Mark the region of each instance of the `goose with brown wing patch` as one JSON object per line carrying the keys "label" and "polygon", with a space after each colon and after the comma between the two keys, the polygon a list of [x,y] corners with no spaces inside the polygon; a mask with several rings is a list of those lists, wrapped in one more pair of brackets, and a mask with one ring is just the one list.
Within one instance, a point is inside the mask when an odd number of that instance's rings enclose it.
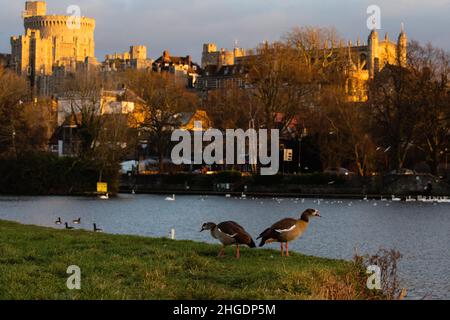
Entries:
{"label": "goose with brown wing patch", "polygon": [[207,230],[211,231],[211,236],[221,242],[223,246],[219,253],[219,257],[223,257],[225,254],[225,247],[232,245],[236,245],[236,258],[240,259],[240,252],[239,245],[246,245],[251,248],[255,248],[256,246],[252,238],[244,228],[237,223],[233,221],[228,221],[217,224],[210,222],[203,224],[202,228],[200,232]]}
{"label": "goose with brown wing patch", "polygon": [[[274,224],[269,228],[262,232],[257,239],[261,239],[260,247],[264,246],[266,243],[279,242],[282,256],[289,256],[289,242],[293,241],[302,236],[307,229],[309,222],[309,217],[321,217],[319,211],[314,209],[306,209],[302,214],[300,219],[288,218],[283,219],[279,221]],[[284,249],[283,244],[285,244],[285,255],[284,253]]]}

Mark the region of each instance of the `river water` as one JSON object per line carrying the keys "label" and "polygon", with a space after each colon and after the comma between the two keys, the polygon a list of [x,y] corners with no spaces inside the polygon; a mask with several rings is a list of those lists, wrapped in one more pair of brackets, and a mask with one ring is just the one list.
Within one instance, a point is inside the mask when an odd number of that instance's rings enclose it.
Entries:
{"label": "river water", "polygon": [[[152,237],[165,237],[175,228],[175,238],[208,242],[214,242],[208,233],[199,233],[201,226],[204,222],[219,222],[229,220],[235,220],[245,227],[255,237],[274,222],[285,217],[297,217],[306,208],[320,209],[322,218],[311,221],[310,227],[303,237],[290,245],[291,250],[310,255],[331,258],[352,259],[356,247],[360,253],[375,253],[380,248],[399,250],[403,256],[399,266],[402,285],[408,288],[408,299],[450,299],[450,204],[412,203],[386,201],[294,199],[258,198],[247,199],[205,196],[177,196],[175,201],[165,201],[166,196],[150,195],[122,195],[115,199],[105,200],[93,198],[69,197],[0,197],[0,219],[36,225],[61,228],[53,223],[59,216],[65,221],[71,221],[81,217],[79,228],[91,229],[94,222],[107,233],[138,235]],[[267,247],[278,249],[278,245],[272,244]]]}

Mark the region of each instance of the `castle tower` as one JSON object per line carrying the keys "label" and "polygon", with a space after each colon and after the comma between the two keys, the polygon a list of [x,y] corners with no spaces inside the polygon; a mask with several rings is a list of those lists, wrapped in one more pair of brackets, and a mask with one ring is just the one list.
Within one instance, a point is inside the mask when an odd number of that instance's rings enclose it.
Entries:
{"label": "castle tower", "polygon": [[237,47],[235,47],[233,51],[234,52],[234,56],[235,60],[237,58],[244,57],[246,53],[245,54],[245,49]]}
{"label": "castle tower", "polygon": [[27,1],[23,13],[23,21],[25,30],[23,34],[17,37],[11,37],[11,64],[17,73],[28,77],[33,88],[37,88],[42,92],[48,92],[48,77],[52,76],[54,72],[54,68],[63,68],[67,71],[72,70],[76,70],[79,66],[83,67],[90,63],[95,64],[95,44],[94,40],[95,20],[87,17],[80,17],[79,21],[73,22],[71,16],[63,15],[47,15],[46,1]]}
{"label": "castle tower", "polygon": [[130,49],[130,58],[133,59],[139,60],[143,60],[147,59],[147,47],[143,45],[140,45],[136,46],[131,46]]}
{"label": "castle tower", "polygon": [[44,1],[27,1],[25,5],[25,10],[23,13],[23,18],[27,17],[36,16],[45,16],[46,14],[46,2]]}
{"label": "castle tower", "polygon": [[201,64],[202,68],[204,68],[209,65],[214,64],[215,64],[219,57],[218,58],[217,51],[217,47],[215,43],[207,43],[203,45],[202,59]]}
{"label": "castle tower", "polygon": [[378,33],[376,30],[372,30],[371,34],[370,34],[368,39],[369,67],[368,65],[369,73],[369,78],[373,78],[378,70],[379,62],[379,40]]}
{"label": "castle tower", "polygon": [[398,50],[398,61],[399,65],[405,67],[407,63],[407,47],[408,39],[406,34],[404,30],[403,23],[402,26],[401,32],[398,38],[398,44],[397,42]]}
{"label": "castle tower", "polygon": [[217,51],[217,47],[215,43],[207,43],[203,45],[203,53],[208,53],[215,52]]}

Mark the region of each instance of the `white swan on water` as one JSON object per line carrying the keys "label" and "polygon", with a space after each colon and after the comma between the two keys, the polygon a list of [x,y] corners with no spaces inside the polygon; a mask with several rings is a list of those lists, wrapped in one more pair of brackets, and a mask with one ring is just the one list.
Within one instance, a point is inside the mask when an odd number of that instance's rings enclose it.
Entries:
{"label": "white swan on water", "polygon": [[101,199],[105,200],[109,199],[109,195],[107,192],[105,195],[101,195],[100,198]]}
{"label": "white swan on water", "polygon": [[176,200],[176,196],[174,193],[172,197],[166,197],[165,200],[168,201],[175,201]]}

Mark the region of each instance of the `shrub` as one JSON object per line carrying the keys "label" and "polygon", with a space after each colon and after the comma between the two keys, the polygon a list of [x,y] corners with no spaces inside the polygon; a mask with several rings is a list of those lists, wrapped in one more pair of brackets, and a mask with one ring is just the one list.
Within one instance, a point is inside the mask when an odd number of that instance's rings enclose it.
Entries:
{"label": "shrub", "polygon": [[242,176],[241,172],[237,171],[222,171],[214,175],[214,179],[216,183],[235,183],[241,181]]}
{"label": "shrub", "polygon": [[[365,271],[368,266],[374,265],[379,267],[381,272],[381,290],[387,300],[403,300],[406,294],[406,289],[402,289],[400,283],[398,276],[398,261],[403,257],[399,251],[392,249],[393,250],[380,249],[376,254],[361,256],[356,253],[354,259],[356,265],[360,267],[361,271]],[[364,286],[367,284],[363,283],[360,285]]]}
{"label": "shrub", "polygon": [[102,170],[103,181],[107,182],[111,193],[117,192],[119,180],[119,169],[117,164],[103,165],[105,164],[92,160],[82,160],[78,158],[60,158],[53,154],[40,152],[21,153],[17,158],[0,158],[0,194],[7,194],[33,195],[64,194],[76,194],[94,192],[96,191],[96,185]]}

